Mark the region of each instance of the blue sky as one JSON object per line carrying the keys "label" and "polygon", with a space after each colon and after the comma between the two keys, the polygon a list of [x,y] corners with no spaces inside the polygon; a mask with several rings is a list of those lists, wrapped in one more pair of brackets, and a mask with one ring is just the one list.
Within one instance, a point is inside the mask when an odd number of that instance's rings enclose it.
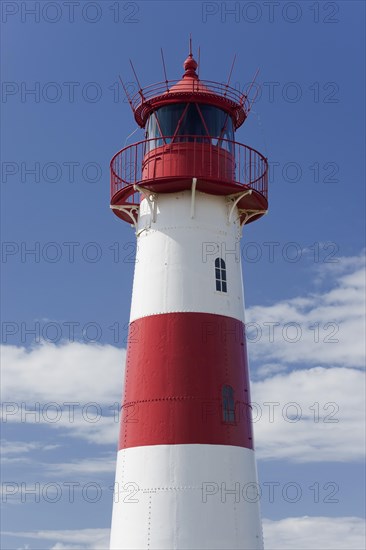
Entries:
{"label": "blue sky", "polygon": [[[163,79],[159,48],[163,47],[169,79],[180,78],[191,31],[195,54],[201,46],[200,77],[225,83],[234,53],[238,54],[231,85],[244,90],[259,66],[261,91],[249,117],[235,138],[267,154],[270,164],[270,214],[245,229],[241,249],[244,275],[253,397],[258,406],[255,427],[259,474],[263,492],[261,503],[267,549],[362,548],[363,487],[363,327],[365,177],[364,166],[364,2],[117,2],[107,1],[75,3],[73,16],[66,2],[2,2],[1,70],[2,74],[2,355],[3,416],[2,521],[3,548],[105,549],[110,523],[118,423],[114,417],[115,403],[120,400],[135,251],[134,231],[109,210],[109,161],[116,151],[140,138],[140,131],[127,138],[136,128],[129,106],[117,84],[119,73],[133,90],[135,82],[127,59],[132,58],[143,86]],[[66,412],[66,402],[76,402],[74,423]],[[24,492],[39,483],[40,499]],[[39,415],[24,414],[39,404]],[[268,402],[276,403],[271,420]],[[68,483],[75,483],[74,503]],[[302,417],[292,423],[294,411]]]}

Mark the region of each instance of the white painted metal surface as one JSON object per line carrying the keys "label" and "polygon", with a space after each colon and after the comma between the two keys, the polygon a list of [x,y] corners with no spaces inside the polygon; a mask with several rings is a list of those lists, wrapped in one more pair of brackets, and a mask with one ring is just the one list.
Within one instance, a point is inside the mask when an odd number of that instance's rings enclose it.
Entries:
{"label": "white painted metal surface", "polygon": [[235,549],[254,550],[263,548],[262,533],[259,511],[259,497],[254,451],[236,446],[202,445],[159,445],[131,448],[119,451],[116,475],[116,487],[112,524],[111,550],[137,549],[162,550],[184,549],[231,550]]}
{"label": "white painted metal surface", "polygon": [[[146,316],[163,313],[193,311],[224,315],[244,321],[244,302],[242,285],[240,239],[241,233],[240,225],[234,218],[229,223],[229,216],[232,205],[225,197],[208,195],[196,191],[193,209],[191,191],[187,191],[174,194],[161,194],[157,196],[155,223],[152,218],[151,208],[146,199],[142,200],[137,231],[137,251],[130,321]],[[214,262],[218,256],[226,261],[228,289],[227,293],[216,292]]]}

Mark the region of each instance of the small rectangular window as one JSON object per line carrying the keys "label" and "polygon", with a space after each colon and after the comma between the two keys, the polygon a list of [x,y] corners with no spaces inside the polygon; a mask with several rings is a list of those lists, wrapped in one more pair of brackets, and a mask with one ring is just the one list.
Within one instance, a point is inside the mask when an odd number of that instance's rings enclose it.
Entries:
{"label": "small rectangular window", "polygon": [[222,407],[223,421],[226,423],[235,423],[235,408],[234,391],[232,387],[228,385],[224,385],[222,389]]}
{"label": "small rectangular window", "polygon": [[225,261],[221,258],[216,258],[215,261],[215,275],[216,287],[216,291],[227,293],[227,287],[226,266]]}

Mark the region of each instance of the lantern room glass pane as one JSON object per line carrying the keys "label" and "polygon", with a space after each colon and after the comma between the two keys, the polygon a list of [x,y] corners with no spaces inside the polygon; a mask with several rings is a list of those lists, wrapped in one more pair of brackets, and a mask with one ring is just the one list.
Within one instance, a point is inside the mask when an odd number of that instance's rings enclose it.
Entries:
{"label": "lantern room glass pane", "polygon": [[179,104],[174,104],[159,108],[156,112],[157,117],[158,117],[161,130],[164,136],[172,136],[175,132],[179,121],[187,104],[181,103]]}
{"label": "lantern room glass pane", "polygon": [[146,136],[145,134],[146,139],[153,139],[153,141],[148,141],[146,144],[146,148],[145,153],[159,146],[163,145],[164,141],[161,133],[159,127],[158,120],[154,111],[150,116],[147,123],[146,130]]}
{"label": "lantern room glass pane", "polygon": [[[187,136],[185,135],[194,136],[208,136],[206,129],[198,110],[196,104],[190,103],[188,108],[183,118],[179,127],[178,134],[180,136]],[[209,143],[209,139],[205,140],[201,140]],[[178,141],[187,141],[182,138]],[[201,142],[200,138],[195,141]]]}
{"label": "lantern room glass pane", "polygon": [[217,140],[212,140],[214,144],[228,149],[228,144],[219,141],[219,138],[229,140],[234,141],[234,132],[232,119],[226,112],[216,107],[210,105],[200,104],[199,107],[200,108],[207,127],[210,135],[215,138],[218,138]]}
{"label": "lantern room glass pane", "polygon": [[148,120],[146,128],[146,139],[154,139],[148,145],[147,150],[153,149],[171,141],[169,137],[175,135],[175,140],[180,142],[191,141],[209,143],[232,152],[232,142],[234,138],[234,131],[232,119],[225,111],[214,106],[200,103],[177,103],[164,106],[159,108],[151,114]]}

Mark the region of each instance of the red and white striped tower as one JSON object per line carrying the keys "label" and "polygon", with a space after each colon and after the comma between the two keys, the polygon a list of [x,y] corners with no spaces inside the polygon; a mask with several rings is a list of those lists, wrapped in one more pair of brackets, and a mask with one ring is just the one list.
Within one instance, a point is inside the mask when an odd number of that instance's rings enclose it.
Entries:
{"label": "red and white striped tower", "polygon": [[184,64],[185,73],[180,81],[167,81],[141,89],[130,101],[136,121],[147,132],[145,140],[122,149],[111,160],[111,208],[118,217],[132,224],[136,228],[137,252],[133,289],[111,535],[111,549],[263,549],[256,467],[253,444],[248,367],[244,326],[244,304],[239,244],[243,225],[260,217],[267,211],[267,161],[258,151],[234,141],[234,132],[246,119],[250,106],[247,97],[229,86],[199,79],[191,52]]}

